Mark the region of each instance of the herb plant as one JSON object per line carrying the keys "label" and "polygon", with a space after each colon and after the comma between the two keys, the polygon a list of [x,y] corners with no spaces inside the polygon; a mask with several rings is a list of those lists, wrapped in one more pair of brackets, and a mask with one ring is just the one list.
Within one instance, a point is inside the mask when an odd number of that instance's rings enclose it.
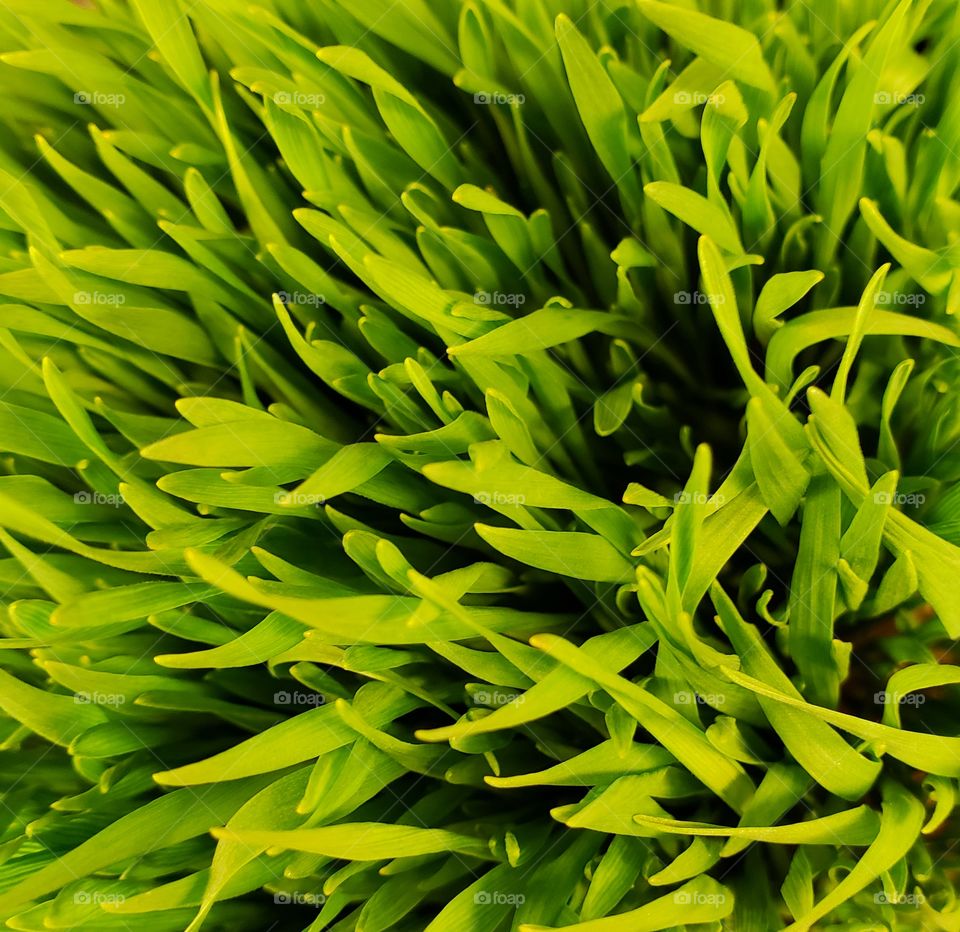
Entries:
{"label": "herb plant", "polygon": [[662,929],[957,929],[960,672],[952,642],[960,635],[960,273],[960,6],[950,0],[5,0],[0,1],[0,592],[0,915],[13,930],[331,930],[335,932],[639,932]]}

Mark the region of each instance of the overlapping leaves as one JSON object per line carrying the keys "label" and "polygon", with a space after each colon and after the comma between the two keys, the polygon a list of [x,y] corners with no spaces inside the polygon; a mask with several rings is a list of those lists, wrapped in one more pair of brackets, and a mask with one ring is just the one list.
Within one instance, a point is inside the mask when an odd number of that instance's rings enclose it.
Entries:
{"label": "overlapping leaves", "polygon": [[0,838],[0,912],[12,928],[296,928],[350,930],[612,929],[890,927],[956,928],[950,823],[960,775],[953,638],[960,634],[960,489],[956,222],[960,21],[948,0],[831,4],[609,3],[233,0],[6,0],[0,7],[4,142],[0,146],[0,527],[3,834]]}

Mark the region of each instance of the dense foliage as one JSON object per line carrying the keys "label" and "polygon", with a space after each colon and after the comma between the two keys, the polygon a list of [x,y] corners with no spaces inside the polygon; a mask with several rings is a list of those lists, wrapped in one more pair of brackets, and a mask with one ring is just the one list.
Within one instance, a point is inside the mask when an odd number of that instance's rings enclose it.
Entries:
{"label": "dense foliage", "polygon": [[819,929],[960,929],[956,897],[960,690],[960,446],[960,275],[960,6],[951,0],[115,0],[0,1],[0,792],[0,915],[12,929],[478,932]]}

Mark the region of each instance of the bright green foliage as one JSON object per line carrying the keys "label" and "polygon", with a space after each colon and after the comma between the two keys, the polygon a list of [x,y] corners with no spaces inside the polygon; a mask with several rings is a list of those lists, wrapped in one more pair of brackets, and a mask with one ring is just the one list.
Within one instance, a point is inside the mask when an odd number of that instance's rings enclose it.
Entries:
{"label": "bright green foliage", "polygon": [[960,796],[960,491],[960,5],[950,0],[3,0],[0,4],[0,796],[0,917],[11,929],[477,932],[710,930],[959,929],[955,804]]}

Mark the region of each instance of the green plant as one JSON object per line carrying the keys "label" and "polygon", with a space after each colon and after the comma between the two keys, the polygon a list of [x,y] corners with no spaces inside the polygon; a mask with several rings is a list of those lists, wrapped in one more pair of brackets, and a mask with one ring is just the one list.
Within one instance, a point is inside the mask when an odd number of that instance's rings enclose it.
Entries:
{"label": "green plant", "polygon": [[960,633],[960,417],[957,362],[960,9],[952,0],[683,0],[261,0],[4,0],[0,5],[0,370],[1,720],[0,914],[13,929],[332,929],[338,932],[665,929],[960,928],[955,893],[960,691],[951,643]]}

